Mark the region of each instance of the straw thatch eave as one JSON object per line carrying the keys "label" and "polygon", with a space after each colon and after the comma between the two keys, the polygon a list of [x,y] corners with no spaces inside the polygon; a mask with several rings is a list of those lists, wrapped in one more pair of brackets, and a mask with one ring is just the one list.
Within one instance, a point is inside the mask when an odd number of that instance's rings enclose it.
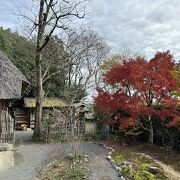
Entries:
{"label": "straw thatch eave", "polygon": [[2,99],[6,100],[7,99],[17,99],[21,98],[22,95],[24,90],[26,89],[29,83],[25,76],[22,73],[7,57],[4,53],[0,51],[0,100]]}

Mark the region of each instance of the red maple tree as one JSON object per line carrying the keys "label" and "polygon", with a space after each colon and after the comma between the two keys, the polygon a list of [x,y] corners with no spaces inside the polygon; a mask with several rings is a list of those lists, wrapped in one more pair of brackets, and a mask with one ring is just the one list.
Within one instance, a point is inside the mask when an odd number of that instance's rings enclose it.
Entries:
{"label": "red maple tree", "polygon": [[[101,113],[105,112],[110,115],[110,114],[118,112],[119,109],[121,109],[129,114],[131,118],[128,118],[126,121],[122,120],[122,127],[127,127],[128,119],[131,119],[128,124],[132,124],[132,118],[136,121],[136,125],[138,123],[140,127],[147,131],[149,134],[149,142],[153,143],[154,132],[153,123],[153,117],[157,116],[161,118],[174,117],[177,119],[178,115],[177,108],[179,101],[175,98],[173,98],[171,93],[174,91],[179,91],[177,80],[171,73],[175,65],[174,59],[168,50],[167,52],[157,52],[154,58],[149,61],[142,57],[138,57],[134,59],[126,59],[120,64],[114,66],[104,74],[104,82],[106,85],[111,87],[109,91],[106,91],[100,88],[97,89],[99,95],[95,99],[97,113]],[[125,123],[123,126],[123,122]]]}

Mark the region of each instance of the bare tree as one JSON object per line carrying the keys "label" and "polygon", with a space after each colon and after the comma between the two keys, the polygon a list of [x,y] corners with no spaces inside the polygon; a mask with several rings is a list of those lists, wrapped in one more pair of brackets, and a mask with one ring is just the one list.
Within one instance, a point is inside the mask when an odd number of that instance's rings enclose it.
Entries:
{"label": "bare tree", "polygon": [[[79,93],[82,93],[83,97],[85,91],[90,88],[97,86],[99,79],[99,74],[101,69],[100,67],[101,63],[105,60],[108,54],[110,49],[104,41],[94,32],[87,29],[81,28],[80,31],[71,30],[67,30],[66,37],[63,37],[63,42],[59,37],[61,36],[53,36],[53,41],[50,41],[46,47],[44,52],[43,69],[43,85],[48,85],[52,81],[48,81],[55,77],[59,79],[62,83],[61,92],[58,93],[62,97],[66,97],[67,91],[71,92],[72,88],[76,91],[79,87]],[[46,88],[46,94],[48,94],[48,89]],[[52,70],[52,67],[56,67]]]}
{"label": "bare tree", "polygon": [[82,85],[81,89],[87,90],[89,88],[93,85],[94,87],[97,85],[99,76],[100,68],[100,66],[102,63],[107,57],[110,51],[109,47],[102,38],[101,38],[94,32],[88,29],[82,29],[78,32],[70,31],[69,30],[67,36],[67,40],[65,43],[65,47],[66,51],[68,54],[70,66],[68,66],[68,76],[67,80],[68,80],[67,84],[77,86]]}
{"label": "bare tree", "polygon": [[51,37],[54,33],[57,28],[61,29],[65,29],[67,28],[65,24],[70,18],[70,17],[83,18],[85,14],[84,9],[82,9],[82,3],[85,1],[61,0],[63,1],[57,0],[40,0],[38,17],[36,22],[32,22],[34,23],[34,29],[37,29],[37,34],[36,49],[35,53],[36,71],[37,90],[36,99],[36,110],[35,127],[34,134],[33,138],[39,140],[40,138],[40,130],[42,118],[42,113],[43,91],[43,76],[42,71],[43,51],[45,47],[48,43]]}

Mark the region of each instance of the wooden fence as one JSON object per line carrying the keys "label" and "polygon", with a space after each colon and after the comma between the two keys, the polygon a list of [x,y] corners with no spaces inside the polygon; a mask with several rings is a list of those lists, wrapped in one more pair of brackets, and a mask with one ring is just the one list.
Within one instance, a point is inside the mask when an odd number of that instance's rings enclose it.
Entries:
{"label": "wooden fence", "polygon": [[8,111],[4,110],[1,111],[0,124],[1,124],[0,129],[0,142],[4,143],[8,143],[13,144],[14,142],[14,119],[9,115]]}
{"label": "wooden fence", "polygon": [[49,142],[50,139],[58,139],[71,133],[72,129],[73,130],[75,134],[84,134],[85,132],[85,121],[75,121],[71,122],[69,121],[66,121],[56,124],[42,127],[41,130],[42,139],[47,142]]}

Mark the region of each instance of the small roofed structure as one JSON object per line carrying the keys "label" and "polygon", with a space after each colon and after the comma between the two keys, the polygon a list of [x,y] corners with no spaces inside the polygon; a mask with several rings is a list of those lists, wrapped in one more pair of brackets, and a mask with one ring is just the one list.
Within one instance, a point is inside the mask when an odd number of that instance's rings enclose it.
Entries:
{"label": "small roofed structure", "polygon": [[26,89],[29,84],[28,80],[26,78],[22,73],[7,57],[4,53],[0,51],[0,142],[8,142],[13,139],[14,129],[14,120],[12,116],[12,114],[9,109],[10,105],[10,104],[13,100],[20,99],[22,95]]}
{"label": "small roofed structure", "polygon": [[[24,98],[24,105],[28,112],[28,117],[27,122],[18,121],[18,119],[16,116],[16,129],[20,129],[19,128],[23,122],[24,125],[25,124],[27,124],[27,127],[34,128],[35,120],[35,112],[36,102],[36,98]],[[43,100],[43,110],[47,110],[50,111],[55,108],[60,109],[58,108],[63,108],[68,106],[66,102],[61,99],[55,98],[46,98],[44,99]],[[43,117],[44,119],[44,114],[46,113],[43,113]]]}
{"label": "small roofed structure", "polygon": [[[86,128],[89,129],[93,129],[97,128],[94,126],[96,126],[94,122],[94,113],[93,113],[88,105],[89,104],[87,104],[83,102],[78,102],[80,103],[72,103],[71,106],[74,107],[74,111],[77,118],[78,117],[80,120],[85,121],[87,120],[90,125],[86,126],[88,127],[92,126],[94,128]],[[47,98],[43,99],[43,119],[47,115],[45,110],[50,110],[49,113],[52,109],[56,108],[57,109],[61,109],[62,111],[67,110],[68,106],[70,106],[70,105],[61,99],[55,98]],[[36,99],[34,98],[24,98],[24,104],[26,109],[28,109],[28,119],[26,123],[25,122],[21,122],[22,123],[27,124],[29,128],[34,128],[35,116]],[[17,122],[20,124],[20,121],[18,121],[16,120],[16,126],[17,130],[19,126],[17,123]],[[15,118],[17,119],[19,118]]]}
{"label": "small roofed structure", "polygon": [[[59,107],[63,107],[68,105],[62,100],[61,99],[47,98],[48,99],[43,99],[43,108]],[[24,101],[25,107],[30,108],[35,108],[36,106],[36,99],[34,98],[25,98]]]}

